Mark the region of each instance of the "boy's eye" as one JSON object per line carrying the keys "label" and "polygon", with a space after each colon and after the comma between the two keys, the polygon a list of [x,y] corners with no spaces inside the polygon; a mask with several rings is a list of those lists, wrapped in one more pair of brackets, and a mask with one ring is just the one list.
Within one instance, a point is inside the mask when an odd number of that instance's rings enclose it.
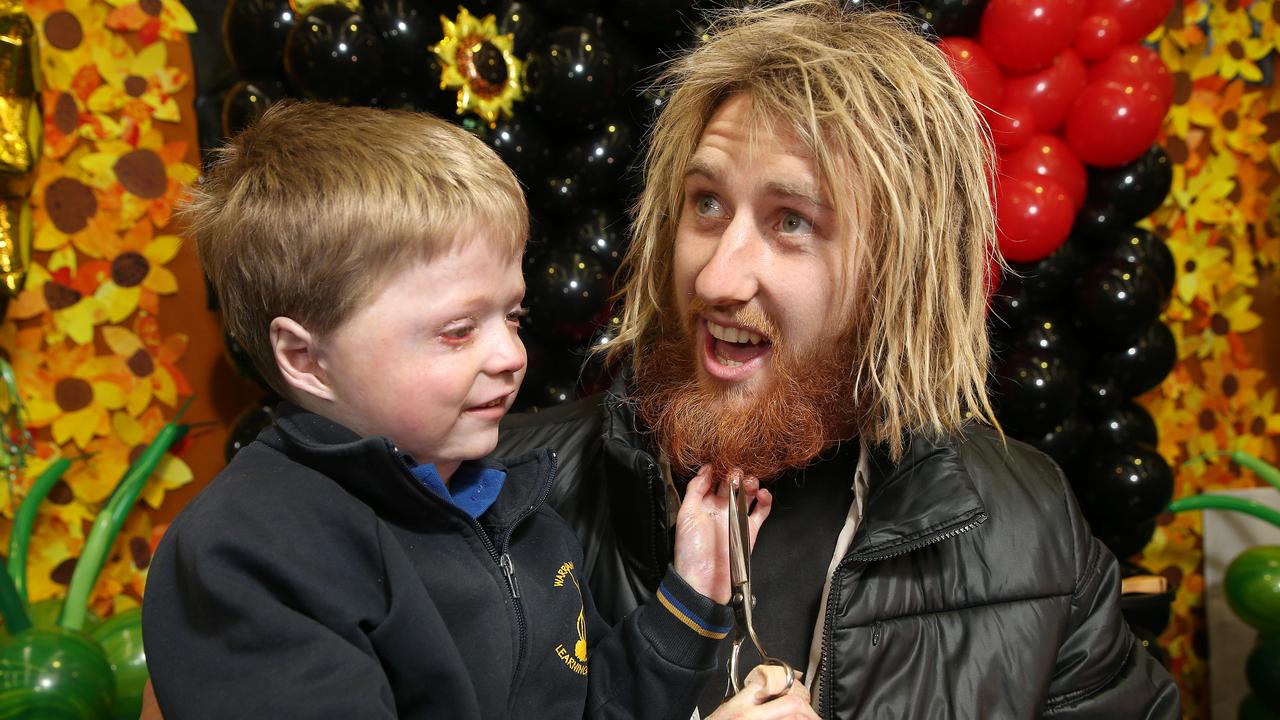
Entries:
{"label": "boy's eye", "polygon": [[528,308],[522,306],[512,311],[507,314],[507,322],[520,327],[522,319],[528,316],[529,312]]}
{"label": "boy's eye", "polygon": [[447,328],[442,333],[442,337],[450,341],[460,341],[468,339],[474,331],[474,327],[470,325],[464,325]]}

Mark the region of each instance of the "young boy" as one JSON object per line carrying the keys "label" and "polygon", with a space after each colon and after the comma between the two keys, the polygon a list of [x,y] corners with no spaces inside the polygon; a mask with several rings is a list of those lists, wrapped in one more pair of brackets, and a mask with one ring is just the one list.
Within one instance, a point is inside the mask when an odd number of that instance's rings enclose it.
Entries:
{"label": "young boy", "polygon": [[[170,527],[152,563],[143,619],[148,664],[161,709],[168,718],[468,718],[689,717],[729,625],[725,507],[704,476],[691,483],[676,532],[681,554],[660,588],[659,603],[642,608],[611,631],[596,614],[579,568],[583,553],[572,531],[544,502],[555,481],[557,457],[545,449],[497,464],[480,460],[496,446],[498,423],[516,396],[526,366],[518,331],[525,290],[519,265],[528,230],[525,203],[516,179],[489,148],[457,127],[427,116],[313,104],[279,105],[229,144],[184,212],[228,327],[283,398],[276,423],[248,445]],[[771,496],[760,489],[750,525],[756,530],[769,512]]]}

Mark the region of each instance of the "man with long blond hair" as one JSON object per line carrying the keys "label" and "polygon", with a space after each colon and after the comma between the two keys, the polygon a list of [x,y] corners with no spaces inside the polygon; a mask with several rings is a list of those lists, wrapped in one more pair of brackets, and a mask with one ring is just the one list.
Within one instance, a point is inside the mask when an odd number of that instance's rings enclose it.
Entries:
{"label": "man with long blond hair", "polygon": [[[587,576],[604,613],[619,616],[651,595],[671,558],[670,531],[682,486],[702,467],[717,480],[736,468],[769,482],[775,505],[753,552],[756,625],[765,648],[803,672],[816,711],[827,718],[1171,718],[1180,715],[1178,695],[1167,674],[1137,642],[1118,612],[1119,575],[1115,558],[1091,537],[1063,475],[1044,455],[1000,435],[987,396],[986,283],[996,249],[988,173],[994,157],[978,114],[939,52],[893,14],[846,10],[835,0],[796,0],[769,7],[715,14],[707,40],[668,67],[663,80],[672,92],[650,135],[645,177],[622,279],[623,323],[609,355],[623,371],[611,392],[509,421],[500,440],[500,453],[547,444],[559,451],[561,471],[552,501],[584,540]],[[740,694],[720,712],[745,717],[782,717],[794,710]],[[704,717],[720,704],[723,681],[699,703]]]}

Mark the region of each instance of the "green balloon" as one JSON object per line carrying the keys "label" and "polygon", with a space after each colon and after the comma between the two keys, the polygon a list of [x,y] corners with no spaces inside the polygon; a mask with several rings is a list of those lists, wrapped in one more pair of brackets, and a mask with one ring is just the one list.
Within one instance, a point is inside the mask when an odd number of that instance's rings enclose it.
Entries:
{"label": "green balloon", "polygon": [[1228,566],[1225,577],[1225,592],[1229,605],[1238,617],[1249,625],[1262,632],[1280,632],[1280,546],[1256,546],[1241,553]]}
{"label": "green balloon", "polygon": [[1275,716],[1280,716],[1280,633],[1264,633],[1259,635],[1258,640],[1246,663],[1246,676],[1253,694],[1264,707],[1268,708]]}
{"label": "green balloon", "polygon": [[114,681],[105,654],[99,645],[84,634],[58,628],[50,629],[33,627],[9,639],[0,649],[0,720],[17,720],[21,718],[47,718],[51,720],[98,720],[106,716],[114,698]]}
{"label": "green balloon", "polygon": [[141,608],[134,608],[113,615],[90,633],[91,637],[99,643],[104,650],[115,679],[115,699],[111,713],[112,720],[137,720],[141,712],[144,689],[149,676],[142,639]]}
{"label": "green balloon", "polygon": [[1238,706],[1237,716],[1238,720],[1275,720],[1275,715],[1266,709],[1254,695],[1250,694],[1245,697]]}

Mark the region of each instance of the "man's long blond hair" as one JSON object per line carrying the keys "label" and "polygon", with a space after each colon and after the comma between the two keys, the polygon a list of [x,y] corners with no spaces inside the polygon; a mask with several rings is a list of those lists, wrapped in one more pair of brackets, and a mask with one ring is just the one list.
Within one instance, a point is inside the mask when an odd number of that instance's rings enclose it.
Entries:
{"label": "man's long blond hair", "polygon": [[978,113],[941,53],[892,13],[847,11],[829,0],[796,0],[765,8],[722,11],[713,17],[706,41],[670,64],[658,82],[671,93],[650,135],[644,169],[645,188],[635,207],[632,243],[622,269],[620,291],[624,306],[620,336],[612,347],[610,359],[633,358],[662,333],[677,332],[672,281],[674,241],[683,203],[683,177],[709,119],[726,97],[745,93],[751,100],[752,124],[792,134],[810,150],[855,259],[851,286],[858,295],[854,317],[848,318],[855,340],[852,367],[855,421],[859,434],[869,442],[886,444],[895,457],[901,456],[907,434],[945,435],[973,418],[997,425],[985,390],[989,357],[985,321],[989,266],[997,256],[988,172],[994,159],[992,144]]}

